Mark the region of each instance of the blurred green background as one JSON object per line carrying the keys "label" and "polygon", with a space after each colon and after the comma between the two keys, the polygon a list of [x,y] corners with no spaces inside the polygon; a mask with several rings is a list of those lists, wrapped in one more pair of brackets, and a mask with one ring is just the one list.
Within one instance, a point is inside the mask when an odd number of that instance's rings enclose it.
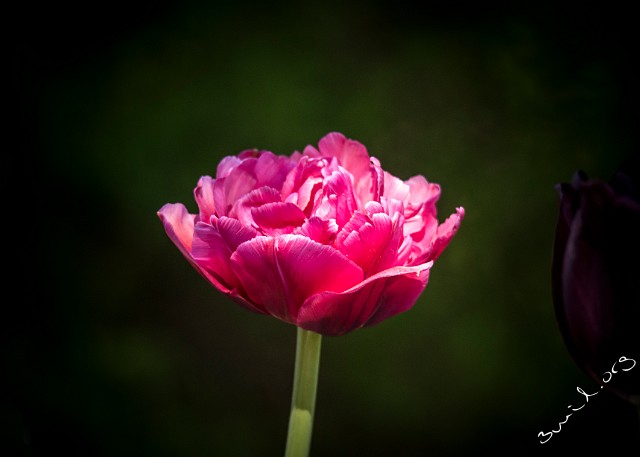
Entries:
{"label": "blurred green background", "polygon": [[608,179],[623,158],[637,147],[637,90],[633,74],[630,13],[608,5],[500,7],[399,2],[223,3],[188,2],[20,7],[7,19],[15,24],[12,93],[17,94],[18,145],[9,161],[7,197],[12,233],[10,249],[20,247],[15,261],[23,273],[13,283],[20,291],[7,315],[3,349],[8,382],[1,410],[7,455],[134,456],[275,456],[283,454],[291,396],[295,328],[270,318],[249,313],[224,298],[196,274],[165,234],[155,212],[166,202],[182,202],[194,212],[193,189],[200,175],[213,174],[220,158],[254,146],[287,155],[335,130],[364,143],[386,170],[405,179],[418,173],[443,186],[438,215],[443,219],[461,205],[468,213],[456,238],[434,266],[428,288],[412,310],[372,328],[324,340],[312,456],[463,456],[485,451],[538,455],[639,445],[636,410],[606,393],[593,398],[548,444],[538,444],[538,432],[556,429],[570,405],[584,401],[576,386],[592,393],[598,386],[578,370],[567,353],[554,319],[550,287],[550,265],[558,199],[554,186],[581,168],[593,177]]}

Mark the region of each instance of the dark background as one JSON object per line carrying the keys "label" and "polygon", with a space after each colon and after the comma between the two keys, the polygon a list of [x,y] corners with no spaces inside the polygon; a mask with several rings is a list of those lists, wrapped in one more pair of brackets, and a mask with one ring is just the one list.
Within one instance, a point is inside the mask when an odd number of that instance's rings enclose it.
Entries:
{"label": "dark background", "polygon": [[418,173],[442,185],[441,220],[461,205],[468,211],[459,233],[435,265],[428,288],[412,310],[372,328],[324,340],[312,455],[461,456],[503,451],[526,455],[567,455],[579,452],[640,449],[636,409],[605,392],[591,398],[546,445],[538,442],[538,432],[555,429],[568,410],[585,402],[575,387],[594,393],[598,385],[579,371],[567,353],[553,317],[550,287],[550,265],[558,198],[554,186],[581,168],[594,178],[608,179],[624,157],[639,150],[633,14],[615,3],[479,5],[456,2],[324,2],[316,6],[293,3],[215,3],[187,2],[25,5],[8,9],[10,122],[3,181],[6,241],[7,289],[3,335],[2,444],[8,455],[129,456],[267,456],[283,454],[290,400],[296,328],[270,318],[252,314],[226,300],[197,275],[166,236],[155,212],[166,202],[182,202],[194,212],[192,190],[201,174],[214,174],[218,160],[252,146],[287,155],[335,130],[364,143],[386,170],[405,179]]}

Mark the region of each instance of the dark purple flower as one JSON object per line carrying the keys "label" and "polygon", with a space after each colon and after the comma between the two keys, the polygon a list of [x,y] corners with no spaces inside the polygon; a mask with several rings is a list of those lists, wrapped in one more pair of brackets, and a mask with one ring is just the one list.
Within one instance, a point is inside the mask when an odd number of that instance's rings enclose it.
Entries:
{"label": "dark purple flower", "polygon": [[[640,406],[640,199],[639,158],[635,155],[623,164],[608,183],[589,178],[582,172],[576,173],[572,182],[559,185],[560,207],[554,243],[552,273],[553,297],[557,321],[566,345],[577,365],[600,384],[627,400]],[[612,366],[622,357],[635,360],[639,364],[625,373],[614,367],[615,374],[611,374]],[[625,368],[632,365],[627,362]]]}

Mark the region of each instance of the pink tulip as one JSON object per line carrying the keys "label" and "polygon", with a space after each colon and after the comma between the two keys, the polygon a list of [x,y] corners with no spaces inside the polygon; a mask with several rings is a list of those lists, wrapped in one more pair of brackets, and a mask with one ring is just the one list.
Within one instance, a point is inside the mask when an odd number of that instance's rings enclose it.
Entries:
{"label": "pink tulip", "polygon": [[224,158],[217,167],[216,177],[202,176],[194,192],[199,211],[191,215],[183,204],[165,204],[158,213],[170,238],[197,270],[220,291],[251,311],[268,314],[307,330],[326,335],[338,335],[375,324],[411,308],[427,284],[430,268],[457,231],[465,212],[461,206],[442,224],[438,223],[435,206],[440,194],[440,187],[419,175],[403,181],[382,169],[378,160],[370,156],[363,145],[338,133],[330,133],[320,140],[318,148],[307,146],[302,153],[296,151],[289,157],[275,155],[268,151],[249,150]]}

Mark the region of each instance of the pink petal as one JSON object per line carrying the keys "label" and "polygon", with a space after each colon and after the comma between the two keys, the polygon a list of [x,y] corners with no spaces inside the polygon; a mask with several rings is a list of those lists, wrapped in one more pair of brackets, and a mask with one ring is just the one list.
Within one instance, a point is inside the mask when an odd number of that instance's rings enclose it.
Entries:
{"label": "pink petal", "polygon": [[438,227],[436,237],[434,241],[430,258],[431,260],[435,260],[439,256],[449,243],[459,228],[461,222],[465,215],[465,211],[463,207],[457,207],[456,213],[452,214],[449,218]]}
{"label": "pink petal", "polygon": [[341,227],[348,222],[354,212],[358,207],[353,191],[349,174],[343,170],[335,170],[330,176],[325,179],[323,187],[323,195],[312,214],[323,219],[335,219],[339,227]]}
{"label": "pink petal", "polygon": [[251,213],[254,221],[265,234],[272,236],[283,233],[283,230],[288,233],[292,232],[294,228],[301,226],[305,220],[305,216],[301,209],[293,203],[277,202],[265,204],[259,207],[252,208]]}
{"label": "pink petal", "polygon": [[189,214],[185,206],[179,203],[177,204],[165,204],[157,213],[163,224],[166,232],[169,237],[173,242],[188,259],[192,259],[190,253],[192,244],[195,215]]}
{"label": "pink petal", "polygon": [[[403,238],[401,224],[396,223],[384,212],[373,213],[369,216],[357,211],[337,235],[335,245],[338,250],[361,267],[366,277],[397,264],[398,249]],[[374,205],[369,205],[370,210]]]}
{"label": "pink petal", "polygon": [[225,243],[231,252],[235,251],[239,245],[255,237],[260,235],[259,232],[252,227],[244,225],[239,221],[235,219],[224,217],[220,217],[217,222],[217,228]]}
{"label": "pink petal", "polygon": [[319,150],[322,155],[337,158],[339,164],[353,176],[353,190],[359,202],[358,208],[361,208],[367,201],[374,200],[378,200],[384,188],[384,173],[377,159],[370,157],[364,145],[357,141],[352,140],[337,132],[333,132],[322,138],[319,142]]}
{"label": "pink petal", "polygon": [[380,304],[377,310],[365,324],[367,326],[373,326],[393,316],[409,310],[415,303],[425,288],[429,278],[430,270],[424,270],[419,273],[419,277],[415,278],[409,275],[399,276],[388,279],[383,293],[379,299]]}
{"label": "pink petal", "polygon": [[236,302],[248,309],[260,313],[264,313],[264,311],[246,301],[237,289],[229,289],[226,284],[223,284],[219,275],[212,273],[198,264],[191,254],[194,234],[194,222],[195,216],[188,213],[185,207],[181,204],[166,204],[157,212],[169,237],[196,270],[209,282],[214,285],[217,289],[226,294]]}
{"label": "pink petal", "polygon": [[299,208],[304,211],[313,200],[313,196],[321,187],[323,179],[322,176],[322,169],[326,164],[326,159],[313,159],[306,156],[302,156],[296,167],[289,172],[282,187],[281,194],[284,200],[297,204]]}
{"label": "pink petal", "polygon": [[249,310],[262,314],[267,313],[264,309],[252,303],[246,299],[246,295],[239,280],[231,268],[230,256],[232,252],[216,226],[199,222],[195,226],[193,246],[193,264],[217,289],[231,298],[237,303]]}
{"label": "pink petal", "polygon": [[296,165],[296,162],[285,156],[277,156],[270,152],[266,151],[258,158],[255,169],[258,186],[266,186],[274,188],[280,191],[287,175]]}
{"label": "pink petal", "polygon": [[240,281],[249,300],[272,315],[286,321],[290,321],[285,288],[277,267],[274,248],[276,238],[259,236],[238,246],[237,250],[231,255],[231,267]]}
{"label": "pink petal", "polygon": [[403,182],[403,181],[387,172],[384,172],[384,191],[383,195],[386,197],[391,198],[402,201],[406,201],[408,198],[410,193],[410,189],[408,185]]}
{"label": "pink petal", "polygon": [[[368,189],[364,188],[367,183],[364,179],[360,183],[356,185],[356,191],[360,197],[361,202],[374,201],[380,201],[380,197],[384,194],[384,182],[385,178],[383,170],[378,159],[374,157],[371,157],[370,172],[370,184]],[[363,188],[359,188],[360,184]]]}
{"label": "pink petal", "polygon": [[302,226],[297,233],[302,235],[312,240],[322,244],[330,244],[335,238],[338,231],[338,227],[334,220],[323,220],[317,217],[310,217]]}
{"label": "pink petal", "polygon": [[224,190],[226,207],[230,207],[239,199],[250,192],[257,187],[258,180],[256,176],[255,169],[258,160],[251,158],[253,159],[247,159],[233,169],[224,180]]}
{"label": "pink petal", "polygon": [[319,151],[314,147],[310,145],[307,145],[303,151],[303,155],[306,156],[313,158],[317,158],[321,157],[321,155]]}
{"label": "pink petal", "polygon": [[307,299],[299,310],[298,317],[296,324],[301,327],[325,335],[341,335],[366,325],[372,325],[412,307],[428,281],[428,272],[433,262],[413,267],[393,267],[368,278],[359,284],[343,292],[321,292]]}
{"label": "pink petal", "polygon": [[413,217],[405,219],[404,228],[404,235],[410,235],[416,243],[424,247],[430,246],[432,240],[437,230],[438,224],[438,218],[424,207],[421,212],[414,215]]}
{"label": "pink petal", "polygon": [[369,175],[370,163],[370,159],[366,148],[359,142],[347,138],[342,134],[337,132],[333,132],[328,134],[319,141],[319,151],[324,156],[336,157],[341,165],[354,176],[355,182],[359,181],[364,177]]}
{"label": "pink petal", "polygon": [[252,209],[269,203],[281,202],[280,192],[273,188],[264,186],[254,190],[243,196],[235,202],[228,214],[231,217],[237,218],[243,225],[250,226],[255,226],[252,213]]}
{"label": "pink petal", "polygon": [[238,287],[240,283],[230,267],[230,259],[232,251],[229,249],[216,227],[204,222],[197,222],[195,225],[191,255],[199,267],[207,272],[217,280],[214,284],[223,292],[227,292]]}
{"label": "pink petal", "polygon": [[411,178],[406,182],[410,188],[410,195],[408,201],[405,205],[405,217],[409,218],[419,211],[423,208],[435,216],[436,212],[436,204],[440,197],[441,191],[440,186],[434,183],[430,183],[422,176],[416,176]]}
{"label": "pink petal", "polygon": [[242,163],[242,159],[241,159],[236,156],[225,156],[220,162],[217,167],[216,178],[224,178],[229,175],[232,170],[241,163]]}
{"label": "pink petal", "polygon": [[216,214],[214,196],[214,188],[215,180],[208,176],[202,176],[199,180],[197,186],[194,191],[194,196],[199,208],[200,221],[208,222],[211,216]]}
{"label": "pink petal", "polygon": [[258,237],[239,246],[231,258],[234,271],[240,279],[251,300],[267,309],[269,313],[285,321],[295,323],[299,308],[307,298],[319,292],[326,291],[340,292],[359,283],[363,278],[362,270],[333,248],[313,241],[300,235],[284,235],[275,238],[267,237]]}

